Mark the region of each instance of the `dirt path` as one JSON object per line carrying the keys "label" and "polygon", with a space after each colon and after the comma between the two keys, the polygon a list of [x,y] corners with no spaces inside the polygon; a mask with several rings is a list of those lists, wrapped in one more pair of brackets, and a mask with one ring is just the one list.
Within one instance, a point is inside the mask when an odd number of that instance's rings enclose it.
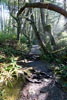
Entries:
{"label": "dirt path", "polygon": [[61,91],[61,90],[54,86],[51,85],[53,85],[53,81],[49,79],[50,80],[45,79],[41,82],[43,83],[38,84],[34,83],[29,83],[26,85],[21,93],[21,97],[20,100],[66,100],[63,95],[64,95]]}
{"label": "dirt path", "polygon": [[[26,66],[28,67],[32,67],[37,71],[44,73],[46,73],[46,75],[44,74],[43,76],[39,74],[39,76],[38,77],[34,77],[32,80],[31,78],[32,82],[27,82],[27,84],[25,84],[25,85],[21,92],[21,96],[20,99],[17,100],[67,100],[67,93],[64,93],[61,89],[57,87],[54,76],[53,77],[53,72],[49,69],[50,67],[50,65],[43,61],[39,60],[40,61],[29,59],[31,60],[26,61]],[[39,46],[38,45],[34,45],[31,50],[30,54],[34,54],[37,55],[35,54],[39,55],[40,53]],[[47,74],[49,77],[49,78],[46,76]],[[36,76],[35,74],[34,76]]]}
{"label": "dirt path", "polygon": [[[21,92],[21,96],[19,100],[67,100],[66,94],[67,96],[67,94],[63,92],[60,88],[57,87],[55,83],[55,79],[44,77],[42,77],[39,79],[35,77],[35,78],[31,80],[35,81],[39,81],[41,83],[37,83],[33,82],[35,83],[28,82],[24,87]],[[38,71],[47,73],[48,75],[53,77],[53,75],[51,71],[51,70],[48,69],[49,66],[43,61],[28,61],[27,64],[28,67],[32,67],[36,70]]]}
{"label": "dirt path", "polygon": [[40,50],[38,49],[40,49],[38,45],[33,45],[31,50],[30,53],[31,54],[41,54]]}

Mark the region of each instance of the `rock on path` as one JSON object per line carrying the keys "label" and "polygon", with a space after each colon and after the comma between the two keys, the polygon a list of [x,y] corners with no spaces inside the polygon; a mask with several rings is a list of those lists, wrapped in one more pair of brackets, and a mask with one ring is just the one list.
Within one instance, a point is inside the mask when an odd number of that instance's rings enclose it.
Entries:
{"label": "rock on path", "polygon": [[[55,81],[54,79],[48,78],[49,79],[45,78],[43,78],[38,81],[41,81],[41,83],[34,83],[28,82],[24,87],[21,92],[21,96],[20,99],[17,100],[67,100],[67,93],[65,94],[61,89],[56,86]],[[45,72],[50,75],[50,71],[48,70],[47,65],[44,61],[28,61],[27,64],[28,68],[29,66],[33,67],[36,71],[37,70],[41,72]],[[34,79],[32,80],[36,80],[38,79]]]}
{"label": "rock on path", "polygon": [[43,79],[41,83],[40,84],[36,83],[29,83],[26,85],[25,86],[21,92],[21,96],[19,100],[67,100],[64,96],[64,93],[58,88],[54,85],[53,84],[53,80],[49,79]]}

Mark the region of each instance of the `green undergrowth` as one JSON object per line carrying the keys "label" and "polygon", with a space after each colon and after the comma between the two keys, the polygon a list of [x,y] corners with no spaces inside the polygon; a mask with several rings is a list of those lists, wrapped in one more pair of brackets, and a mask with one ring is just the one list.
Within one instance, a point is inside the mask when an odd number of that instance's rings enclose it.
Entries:
{"label": "green undergrowth", "polygon": [[[13,86],[8,86],[10,85],[6,86],[3,86],[3,90],[2,88],[1,93],[0,100],[15,100],[19,98],[20,96],[20,92],[23,85],[23,82],[18,80],[14,80],[12,83]],[[18,85],[18,83],[19,83],[19,84]]]}
{"label": "green undergrowth", "polygon": [[24,85],[26,81],[26,79],[28,76],[29,78],[32,73],[31,72],[32,68],[29,68],[23,69],[23,67],[18,65],[17,63],[18,57],[14,57],[14,56],[10,58],[10,62],[8,63],[5,62],[1,63],[0,64],[0,100],[17,100],[20,96],[21,92],[20,94],[22,88]]}
{"label": "green undergrowth", "polygon": [[67,92],[67,65],[61,64],[57,65],[59,64],[54,65],[53,63],[53,65],[51,64],[50,68],[51,68],[55,76],[57,81],[59,84],[60,86],[61,84],[60,88],[61,86],[63,90],[65,92]]}
{"label": "green undergrowth", "polygon": [[67,65],[60,65],[60,67],[56,67],[54,70],[54,72],[57,78],[59,78],[59,81],[62,86],[65,90],[66,92],[67,90]]}
{"label": "green undergrowth", "polygon": [[29,53],[30,49],[29,45],[26,39],[26,37],[25,39],[22,35],[19,41],[16,39],[16,34],[7,34],[5,35],[4,33],[0,33],[0,54],[5,54],[7,56],[12,56],[12,55],[16,56],[20,55],[27,54]]}
{"label": "green undergrowth", "polygon": [[[21,41],[17,41],[16,39],[16,35],[12,34],[7,34],[5,35],[4,33],[0,33],[0,100],[17,100],[20,96],[20,92],[22,88],[26,81],[26,77],[30,76],[31,74],[29,70],[27,69],[24,70],[23,67],[25,66],[21,66],[17,64],[18,59],[21,57],[24,59],[26,58],[22,55],[25,54],[27,54],[29,51],[29,49],[25,41],[27,40],[24,40],[24,38],[21,39]],[[24,72],[27,73],[25,77],[25,75]]]}
{"label": "green undergrowth", "polygon": [[[16,100],[16,98],[18,98],[21,87],[23,85],[24,81],[23,76],[21,81],[21,78],[20,80],[19,73],[21,66],[19,66],[16,64],[16,60],[13,58],[12,58],[10,63],[7,63],[3,62],[5,63],[0,63],[0,100]],[[18,83],[19,81],[19,85]]]}
{"label": "green undergrowth", "polygon": [[50,67],[48,68],[51,69],[52,69],[55,75],[55,76],[57,79],[59,83],[60,85],[61,83],[61,85],[63,89],[63,90],[67,92],[67,50],[63,50],[65,51],[61,51],[55,54],[46,54],[48,55],[43,54],[41,55],[41,59],[45,60],[46,61],[52,65],[55,65]]}
{"label": "green undergrowth", "polygon": [[0,43],[4,43],[10,40],[16,40],[16,35],[12,34],[8,34],[0,33]]}

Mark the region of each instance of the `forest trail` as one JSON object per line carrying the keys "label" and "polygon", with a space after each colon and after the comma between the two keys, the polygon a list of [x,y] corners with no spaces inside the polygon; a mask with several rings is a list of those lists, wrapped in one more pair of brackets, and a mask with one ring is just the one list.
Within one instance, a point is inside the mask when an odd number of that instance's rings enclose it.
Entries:
{"label": "forest trail", "polygon": [[39,46],[37,45],[33,45],[31,50],[30,53],[31,54],[37,54],[37,55],[41,54],[40,49],[39,51]]}
{"label": "forest trail", "polygon": [[37,76],[36,74],[33,74],[34,78],[31,78],[31,81],[33,82],[28,82],[27,85],[26,83],[24,87],[21,91],[21,96],[19,100],[67,100],[67,95],[66,97],[67,94],[65,93],[58,87],[57,86],[55,82],[55,80],[52,70],[50,70],[50,64],[46,63],[45,61],[39,60],[36,59],[37,55],[41,54],[40,53],[39,46],[37,45],[33,45],[32,49],[31,50],[30,55],[33,55],[32,58],[33,56],[33,59],[27,60],[26,63],[27,68],[32,67],[34,68],[36,72],[45,73],[47,73],[42,75]]}
{"label": "forest trail", "polygon": [[27,67],[32,67],[37,71],[44,73],[45,73],[50,76],[48,77],[44,75],[39,75],[37,78],[35,74],[34,73],[34,78],[30,79],[34,82],[29,82],[26,84],[25,85],[23,89],[21,91],[21,96],[19,100],[67,100],[66,94],[67,96],[67,94],[63,92],[60,88],[57,87],[55,83],[55,79],[53,78],[53,74],[51,70],[48,69],[49,65],[43,61],[36,61],[33,60],[29,61],[25,64],[27,64]]}

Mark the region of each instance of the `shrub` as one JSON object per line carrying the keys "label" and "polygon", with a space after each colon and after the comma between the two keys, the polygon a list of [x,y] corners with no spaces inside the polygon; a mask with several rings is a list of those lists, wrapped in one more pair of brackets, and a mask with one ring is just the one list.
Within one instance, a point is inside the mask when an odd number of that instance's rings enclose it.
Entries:
{"label": "shrub", "polygon": [[14,34],[8,34],[0,33],[0,43],[4,43],[9,40],[10,42],[11,39],[16,40],[16,35]]}
{"label": "shrub", "polygon": [[23,43],[27,43],[27,39],[23,34],[20,39],[20,43],[23,44]]}

